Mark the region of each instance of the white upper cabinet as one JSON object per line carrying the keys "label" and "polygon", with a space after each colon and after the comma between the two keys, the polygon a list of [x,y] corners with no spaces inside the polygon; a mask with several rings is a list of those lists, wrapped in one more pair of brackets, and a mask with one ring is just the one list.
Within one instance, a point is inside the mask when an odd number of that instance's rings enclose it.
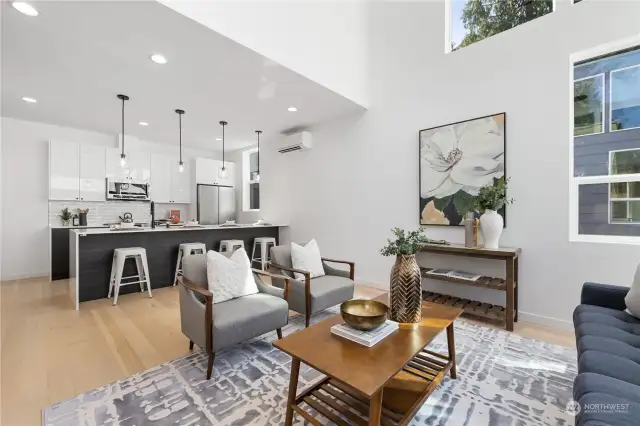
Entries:
{"label": "white upper cabinet", "polygon": [[74,143],[57,141],[50,141],[49,145],[50,161],[49,170],[50,174],[49,179],[50,184],[49,199],[54,200],[79,200],[80,171],[79,166],[79,145]]}
{"label": "white upper cabinet", "polygon": [[169,156],[152,154],[151,157],[151,181],[150,192],[151,200],[162,203],[167,203],[171,202],[171,160]]}
{"label": "white upper cabinet", "polygon": [[191,203],[191,174],[188,160],[184,162],[183,172],[180,172],[177,158],[170,156],[153,154],[151,157],[151,186],[150,188],[151,200],[161,203]]}
{"label": "white upper cabinet", "polygon": [[171,186],[172,202],[177,203],[191,203],[191,179],[190,162],[184,161],[183,171],[181,172],[176,161],[171,162]]}
{"label": "white upper cabinet", "polygon": [[150,169],[150,154],[142,151],[130,151],[125,153],[127,156],[127,164],[129,168],[129,174],[131,182],[142,183],[149,183],[151,174]]}
{"label": "white upper cabinet", "polygon": [[81,145],[79,152],[79,199],[85,201],[104,201],[106,192],[105,171],[105,148],[93,146],[87,146]]}
{"label": "white upper cabinet", "polygon": [[126,161],[124,168],[121,163],[121,150],[117,148],[108,148],[105,150],[106,160],[106,178],[110,179],[115,181],[124,182],[129,180],[129,161]]}
{"label": "white upper cabinet", "polygon": [[227,161],[224,163],[227,170],[227,177],[225,178],[220,177],[220,170],[222,167],[222,161],[202,158],[196,158],[196,183],[201,184],[234,186],[235,182],[235,164]]}

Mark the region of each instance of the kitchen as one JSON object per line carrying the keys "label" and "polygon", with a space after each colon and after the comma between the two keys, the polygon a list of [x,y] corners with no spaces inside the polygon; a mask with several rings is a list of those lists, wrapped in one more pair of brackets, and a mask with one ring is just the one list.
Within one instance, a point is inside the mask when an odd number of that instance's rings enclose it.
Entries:
{"label": "kitchen", "polygon": [[[195,157],[184,162],[182,147],[182,110],[175,110],[178,115],[179,158],[137,150],[126,150],[127,136],[119,135],[119,148],[103,148],[62,141],[49,141],[49,187],[51,280],[69,279],[69,293],[77,310],[80,302],[107,297],[114,249],[140,246],[146,250],[152,289],[174,285],[174,269],[180,244],[199,241],[204,244],[207,250],[217,250],[223,240],[241,240],[249,253],[255,238],[270,237],[279,240],[279,230],[282,225],[273,225],[261,219],[253,224],[237,224],[236,183],[236,164],[226,161],[224,147],[226,122],[221,121],[223,152],[222,160]],[[250,179],[259,181],[259,147],[257,161],[249,162]],[[122,127],[124,131],[126,98],[119,95],[122,105]],[[133,265],[125,265],[125,275],[136,274]],[[122,287],[121,295],[135,291],[132,287]],[[70,217],[71,209],[79,212]],[[56,215],[60,225],[55,223]]]}

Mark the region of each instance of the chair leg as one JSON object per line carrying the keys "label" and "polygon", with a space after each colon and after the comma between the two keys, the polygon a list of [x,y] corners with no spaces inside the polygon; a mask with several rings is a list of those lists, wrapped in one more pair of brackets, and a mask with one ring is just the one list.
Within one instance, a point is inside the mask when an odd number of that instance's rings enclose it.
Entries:
{"label": "chair leg", "polygon": [[278,339],[282,339],[282,332],[281,328],[279,328],[276,330],[277,332]]}
{"label": "chair leg", "polygon": [[182,254],[182,250],[179,250],[176,264],[174,278],[173,286],[177,285],[177,279],[179,275],[179,271],[181,270]]}
{"label": "chair leg", "polygon": [[194,343],[195,342],[191,341],[189,343],[189,350],[192,351],[194,347]]}
{"label": "chair leg", "polygon": [[213,365],[215,357],[215,353],[213,352],[209,354],[208,362],[207,375],[207,380],[211,379]]}
{"label": "chair leg", "polygon": [[310,325],[310,314],[306,313],[308,314],[305,314],[305,328],[308,328]]}
{"label": "chair leg", "polygon": [[125,262],[126,258],[123,256],[118,256],[116,263],[116,269],[114,287],[114,295],[113,306],[117,305],[118,298],[119,294],[123,272]]}
{"label": "chair leg", "polygon": [[150,277],[149,272],[148,264],[146,256],[146,252],[143,258],[142,256],[142,263],[144,271],[145,281],[146,279],[147,290],[150,298],[152,298],[151,287]]}

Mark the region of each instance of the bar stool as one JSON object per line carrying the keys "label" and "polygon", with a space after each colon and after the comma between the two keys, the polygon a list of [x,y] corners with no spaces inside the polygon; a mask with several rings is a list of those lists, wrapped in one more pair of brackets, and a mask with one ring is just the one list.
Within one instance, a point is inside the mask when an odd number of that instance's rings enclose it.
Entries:
{"label": "bar stool", "polygon": [[184,257],[189,256],[195,254],[202,254],[206,253],[206,245],[203,243],[183,243],[179,245],[179,249],[175,271],[174,280],[174,287],[177,283],[177,277],[183,275],[182,266],[182,261]]}
{"label": "bar stool", "polygon": [[[112,291],[114,294],[113,306],[117,304],[120,287],[125,285],[140,284],[140,292],[144,292],[144,285],[146,282],[149,297],[152,297],[148,266],[146,254],[146,249],[139,247],[132,247],[128,248],[118,248],[114,250],[111,272],[108,298],[111,298]],[[122,277],[125,263],[127,258],[135,258],[137,275]],[[121,281],[130,279],[138,279],[134,281],[123,282]]]}
{"label": "bar stool", "polygon": [[[252,259],[251,263],[257,262],[261,262],[261,269],[264,271],[267,265],[270,260],[270,253],[269,246],[276,247],[276,239],[272,237],[259,237],[254,239],[252,254]],[[256,257],[256,249],[258,244],[260,247],[260,253],[259,257]]]}
{"label": "bar stool", "polygon": [[226,253],[232,253],[241,248],[244,248],[244,241],[242,240],[221,240],[219,250],[219,252],[223,254]]}

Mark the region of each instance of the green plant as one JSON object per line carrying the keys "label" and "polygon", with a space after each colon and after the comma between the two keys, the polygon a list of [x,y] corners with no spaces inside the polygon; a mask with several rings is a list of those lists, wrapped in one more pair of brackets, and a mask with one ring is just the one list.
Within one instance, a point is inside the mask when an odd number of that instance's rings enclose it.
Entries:
{"label": "green plant", "polygon": [[487,185],[480,188],[477,198],[477,208],[483,212],[488,209],[497,211],[507,204],[512,204],[515,200],[512,198],[507,198],[506,192],[507,192],[508,183],[509,179],[502,178],[495,180],[494,184]]}
{"label": "green plant", "polygon": [[421,244],[431,243],[436,244],[447,244],[447,242],[442,240],[433,240],[424,235],[424,229],[422,228],[407,233],[402,229],[396,227],[392,229],[392,232],[396,238],[393,242],[391,239],[387,239],[388,244],[383,248],[381,250],[381,254],[384,256],[411,255],[416,254],[419,250]]}
{"label": "green plant", "polygon": [[60,220],[64,223],[68,222],[72,219],[73,215],[72,214],[68,208],[63,208],[60,213],[59,216]]}

